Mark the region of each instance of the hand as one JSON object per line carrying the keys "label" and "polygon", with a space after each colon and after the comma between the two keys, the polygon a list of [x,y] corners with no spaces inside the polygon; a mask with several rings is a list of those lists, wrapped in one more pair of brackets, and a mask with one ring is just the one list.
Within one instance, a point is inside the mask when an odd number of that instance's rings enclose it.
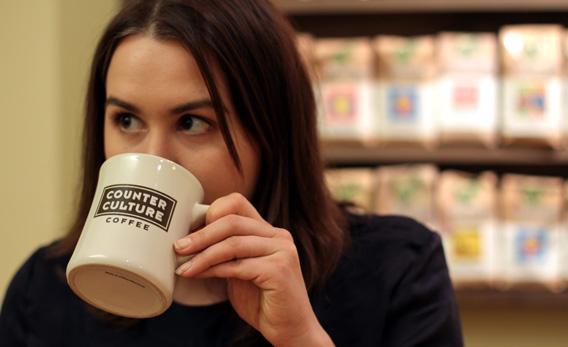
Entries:
{"label": "hand", "polygon": [[195,255],[192,259],[178,268],[178,275],[186,277],[203,278],[217,277],[227,279],[229,300],[240,317],[253,327],[262,333],[267,340],[276,346],[292,345],[299,346],[333,345],[330,338],[320,325],[311,307],[302,274],[297,250],[291,235],[287,230],[274,227],[264,220],[248,200],[240,194],[235,193],[218,199],[211,204],[206,217],[206,226],[176,242],[176,251],[181,255]]}

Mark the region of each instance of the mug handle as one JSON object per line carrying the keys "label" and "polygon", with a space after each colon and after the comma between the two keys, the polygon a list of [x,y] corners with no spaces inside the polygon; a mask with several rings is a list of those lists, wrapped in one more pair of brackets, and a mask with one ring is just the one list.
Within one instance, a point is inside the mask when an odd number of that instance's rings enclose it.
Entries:
{"label": "mug handle", "polygon": [[198,203],[196,203],[193,209],[192,214],[192,221],[191,228],[189,229],[193,230],[198,227],[204,225],[205,221],[206,214],[209,208],[209,205],[202,204]]}
{"label": "mug handle", "polygon": [[[191,231],[201,226],[205,223],[205,219],[209,206],[204,204],[196,203],[193,209],[192,214],[192,223],[190,229]],[[192,255],[182,256],[176,255],[176,268],[182,264],[186,262],[193,257]]]}

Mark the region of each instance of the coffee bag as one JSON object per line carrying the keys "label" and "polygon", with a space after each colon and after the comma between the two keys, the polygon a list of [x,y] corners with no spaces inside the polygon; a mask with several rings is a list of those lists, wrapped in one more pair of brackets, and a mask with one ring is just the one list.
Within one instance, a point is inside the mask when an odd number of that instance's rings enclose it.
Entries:
{"label": "coffee bag", "polygon": [[373,48],[376,56],[377,76],[375,107],[377,111],[378,123],[377,127],[378,135],[378,141],[386,145],[406,145],[426,147],[432,146],[436,140],[435,103],[435,79],[436,67],[434,59],[434,41],[432,36],[413,37],[379,36],[373,40]]}
{"label": "coffee bag", "polygon": [[505,284],[512,285],[543,285],[556,290],[561,286],[560,265],[560,235],[563,195],[563,182],[561,178],[518,175],[508,174],[503,177],[501,186],[502,222],[503,242],[501,246],[505,259],[502,275]]}
{"label": "coffee bag", "polygon": [[435,166],[427,164],[419,165],[403,165],[385,166],[378,168],[376,172],[377,178],[377,192],[374,207],[376,212],[380,214],[392,214],[409,216],[416,219],[434,229],[436,228],[434,217],[434,195],[436,180],[439,172]]}
{"label": "coffee bag", "polygon": [[448,265],[453,282],[457,285],[472,285],[476,286],[488,284],[493,281],[497,272],[498,262],[496,245],[497,221],[497,176],[491,172],[484,172],[479,175],[463,172],[448,170],[441,173],[436,193],[436,198],[438,225],[443,237]]}
{"label": "coffee bag", "polygon": [[515,25],[502,27],[499,35],[501,47],[503,68],[503,123],[502,134],[505,144],[511,144],[541,146],[556,148],[560,146],[562,131],[562,92],[561,73],[563,68],[562,49],[563,28],[558,25]]}
{"label": "coffee bag", "polygon": [[350,168],[348,169],[330,169],[326,170],[325,176],[327,184],[333,196],[337,201],[354,204],[354,208],[362,211],[369,212],[373,210],[373,204],[375,188],[375,184],[373,170],[369,168]]}
{"label": "coffee bag", "polygon": [[372,52],[369,38],[352,38],[350,39],[317,39],[316,44],[316,78],[318,82],[319,94],[319,128],[323,141],[364,142],[371,142],[376,136],[376,122],[372,102],[373,97],[372,70]]}
{"label": "coffee bag", "polygon": [[446,32],[438,35],[436,42],[439,61],[440,72],[438,80],[439,124],[439,131],[440,141],[444,144],[451,144],[480,145],[486,147],[495,147],[497,142],[497,101],[498,95],[497,84],[497,40],[495,35],[491,33],[458,33]]}

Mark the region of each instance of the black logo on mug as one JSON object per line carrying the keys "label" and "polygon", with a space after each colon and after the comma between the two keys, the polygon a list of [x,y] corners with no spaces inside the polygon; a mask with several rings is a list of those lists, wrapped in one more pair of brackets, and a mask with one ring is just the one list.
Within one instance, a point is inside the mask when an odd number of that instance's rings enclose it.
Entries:
{"label": "black logo on mug", "polygon": [[132,217],[146,221],[162,229],[167,232],[177,201],[166,194],[147,187],[135,185],[112,185],[104,188],[103,193],[94,217],[105,215],[120,215]]}

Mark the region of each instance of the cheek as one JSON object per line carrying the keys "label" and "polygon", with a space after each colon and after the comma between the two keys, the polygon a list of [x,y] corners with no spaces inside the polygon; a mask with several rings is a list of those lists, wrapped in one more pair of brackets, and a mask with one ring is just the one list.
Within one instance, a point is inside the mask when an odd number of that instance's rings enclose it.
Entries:
{"label": "cheek", "polygon": [[119,139],[119,137],[114,134],[112,129],[107,129],[105,126],[104,133],[104,150],[105,158],[109,158],[115,155],[122,153],[127,152],[125,146]]}
{"label": "cheek", "polygon": [[245,165],[242,154],[240,159],[243,160],[243,176],[236,168],[232,159],[224,147],[222,150],[207,154],[203,153],[198,157],[194,157],[193,160],[180,163],[186,168],[195,175],[203,186],[205,194],[204,203],[210,204],[217,199],[234,192],[240,193],[250,199],[256,177]]}
{"label": "cheek", "polygon": [[205,194],[204,203],[209,204],[221,197],[229,194],[235,192],[245,193],[243,189],[244,185],[243,178],[236,169],[231,161],[228,166],[226,162],[214,162],[215,164],[197,168],[193,172],[200,181],[204,189]]}
{"label": "cheek", "polygon": [[115,155],[130,152],[145,152],[145,148],[140,146],[142,144],[143,138],[128,139],[117,129],[110,123],[105,121],[103,133],[103,146],[105,157],[107,159]]}
{"label": "cheek", "polygon": [[217,199],[221,197],[229,194],[235,192],[239,192],[244,194],[244,192],[241,192],[239,188],[243,186],[242,184],[238,184],[241,179],[239,175],[230,175],[224,174],[218,171],[207,176],[203,178],[202,183],[204,187],[205,195],[204,199],[204,203],[210,204]]}
{"label": "cheek", "polygon": [[108,158],[115,154],[116,150],[116,145],[111,132],[108,126],[108,122],[105,120],[104,124],[103,137],[103,141],[105,158]]}
{"label": "cheek", "polygon": [[258,152],[248,140],[243,148],[240,152],[240,156],[242,164],[242,168],[244,177],[242,192],[247,198],[251,199],[257,184],[260,167],[259,168],[260,157]]}

